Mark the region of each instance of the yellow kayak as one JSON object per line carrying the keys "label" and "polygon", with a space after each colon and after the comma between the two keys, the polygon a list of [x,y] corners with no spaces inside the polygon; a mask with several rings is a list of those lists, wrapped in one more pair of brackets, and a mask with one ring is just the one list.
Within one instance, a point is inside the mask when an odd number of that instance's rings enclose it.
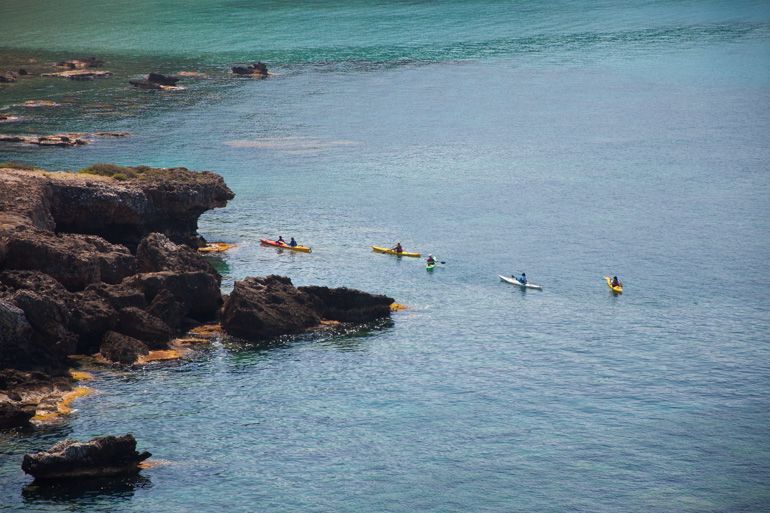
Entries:
{"label": "yellow kayak", "polygon": [[610,277],[606,276],[604,276],[604,278],[608,286],[612,291],[614,293],[619,294],[623,292],[623,289],[622,282],[619,281],[619,285],[613,287],[611,283],[612,281]]}
{"label": "yellow kayak", "polygon": [[388,248],[375,246],[371,246],[373,251],[375,252],[394,255],[398,256],[415,257],[420,257],[421,255],[420,253],[410,252],[401,252],[399,253],[392,249]]}
{"label": "yellow kayak", "polygon": [[236,246],[235,244],[220,242],[212,242],[214,243],[209,243],[205,246],[198,248],[198,251],[202,253],[217,253],[224,252]]}

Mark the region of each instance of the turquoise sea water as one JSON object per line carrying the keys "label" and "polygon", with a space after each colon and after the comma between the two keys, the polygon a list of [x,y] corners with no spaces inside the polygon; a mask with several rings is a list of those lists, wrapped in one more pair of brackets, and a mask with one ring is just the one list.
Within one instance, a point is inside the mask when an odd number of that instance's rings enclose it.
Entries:
{"label": "turquoise sea water", "polygon": [[[0,511],[230,511],[471,512],[770,511],[770,176],[770,8],[766,2],[441,2],[271,2],[223,1],[107,3],[32,1],[0,4],[1,60],[100,55],[116,74],[109,80],[82,83],[36,79],[0,88],[0,109],[25,116],[23,124],[1,126],[4,132],[128,130],[132,136],[69,150],[0,146],[0,160],[21,160],[56,169],[76,169],[97,161],[217,170],[238,196],[227,208],[208,213],[200,221],[203,236],[240,244],[216,263],[226,272],[225,287],[248,275],[285,274],[299,284],[345,285],[390,295],[411,307],[388,322],[338,333],[299,337],[262,349],[228,339],[179,362],[152,365],[136,372],[98,371],[93,386],[99,393],[76,402],[79,411],[61,426],[0,437]],[[79,438],[129,432],[161,463],[135,479],[108,486],[33,489],[20,469],[21,454],[47,447],[65,436]],[[171,93],[132,90],[125,80],[152,71],[203,70],[210,78],[183,80],[188,90]],[[368,245],[396,242],[447,262],[429,275],[420,261],[372,254]],[[229,65],[262,59],[276,75],[266,81],[234,80],[225,75]],[[258,238],[280,234],[314,246],[313,254],[286,254],[258,246]],[[524,271],[544,292],[516,290],[496,277]],[[34,98],[53,98],[63,107],[33,111],[12,105]],[[618,273],[627,290],[613,298],[601,278]]]}

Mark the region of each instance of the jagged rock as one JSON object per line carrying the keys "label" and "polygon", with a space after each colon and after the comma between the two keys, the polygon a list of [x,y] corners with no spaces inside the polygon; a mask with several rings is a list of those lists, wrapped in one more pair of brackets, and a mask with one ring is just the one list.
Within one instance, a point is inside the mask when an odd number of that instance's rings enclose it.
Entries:
{"label": "jagged rock", "polygon": [[175,242],[198,247],[197,220],[204,211],[224,206],[234,196],[220,176],[210,172],[194,173],[182,168],[153,170],[151,178],[131,179],[122,182],[106,177],[85,174],[53,173],[8,169],[0,170],[0,233],[4,227],[32,226],[51,232],[55,227],[57,232],[98,235],[113,243],[122,244],[134,250],[142,238],[153,232],[163,233]]}
{"label": "jagged rock", "polygon": [[46,353],[32,343],[33,331],[22,309],[7,301],[0,299],[0,368],[22,366],[29,361],[49,362],[52,358],[50,354]]}
{"label": "jagged rock", "polygon": [[51,276],[39,271],[5,270],[0,273],[0,290],[4,287],[14,290],[28,290],[57,299],[64,299],[68,293],[65,287],[59,282]]}
{"label": "jagged rock", "polygon": [[139,272],[154,272],[165,271],[188,272],[202,271],[214,275],[220,283],[221,276],[208,261],[195,251],[185,246],[175,244],[165,235],[158,233],[152,233],[143,239],[138,246],[136,253]]}
{"label": "jagged rock", "polygon": [[6,428],[11,427],[22,427],[27,425],[30,418],[35,414],[38,407],[44,408],[48,403],[53,402],[72,389],[70,377],[53,369],[46,369],[46,373],[35,371],[25,371],[14,369],[0,369],[0,425]]}
{"label": "jagged rock", "polygon": [[136,272],[136,260],[126,247],[108,243],[102,238],[88,235],[47,233],[41,230],[30,229],[16,232],[7,238],[4,264],[7,269],[28,270],[39,270],[55,278],[70,290],[81,290],[91,283],[105,282],[116,283]]}
{"label": "jagged rock", "polygon": [[69,329],[78,335],[78,354],[91,354],[97,351],[101,338],[105,332],[114,328],[118,322],[118,313],[105,299],[99,296],[92,289],[72,294],[67,301],[71,313]]}
{"label": "jagged rock", "polygon": [[86,291],[91,291],[108,302],[114,309],[118,310],[128,307],[134,307],[144,309],[147,305],[144,293],[136,288],[127,286],[123,284],[110,284],[101,283],[89,285]]}
{"label": "jagged rock", "polygon": [[105,358],[116,363],[127,364],[132,364],[136,362],[140,356],[149,354],[149,349],[146,344],[132,337],[111,331],[105,334],[100,349],[100,354]]}
{"label": "jagged rock", "polygon": [[52,296],[38,294],[29,290],[19,290],[13,296],[14,303],[23,310],[28,321],[37,334],[38,344],[46,347],[47,352],[58,354],[62,358],[77,352],[78,337],[66,328],[70,321],[70,313],[64,302],[60,299]]}
{"label": "jagged rock", "polygon": [[28,424],[30,419],[35,415],[36,409],[34,404],[26,403],[18,401],[4,400],[0,399],[0,429],[5,429],[24,426]]}
{"label": "jagged rock", "polygon": [[235,283],[234,288],[225,303],[222,315],[222,327],[227,333],[250,340],[263,340],[286,334],[299,333],[320,324],[321,319],[337,320],[343,322],[366,322],[391,315],[389,306],[394,300],[385,296],[369,294],[358,290],[344,288],[332,289],[325,287],[305,287],[295,288],[287,277],[269,276],[264,278],[249,278]]}
{"label": "jagged rock", "polygon": [[150,343],[152,348],[161,348],[165,347],[165,342],[169,341],[173,336],[171,328],[160,319],[145,311],[134,307],[128,307],[119,311],[119,319],[116,331]]}
{"label": "jagged rock", "polygon": [[6,271],[0,272],[0,298],[24,311],[24,318],[33,330],[15,339],[15,349],[12,353],[14,365],[28,368],[35,365],[61,365],[64,361],[65,356],[79,352],[79,335],[71,330],[72,318],[71,294],[55,279],[39,271]]}
{"label": "jagged rock", "polygon": [[[233,195],[219,176],[209,173],[193,173],[183,169],[134,169],[131,178],[121,182],[107,175],[52,173],[3,167],[0,171],[0,342],[0,372],[4,367],[58,372],[67,368],[67,356],[75,353],[94,354],[103,342],[113,342],[118,333],[138,339],[132,348],[105,346],[104,352],[124,361],[145,342],[154,348],[165,348],[177,328],[215,318],[222,303],[218,274],[191,249],[171,242],[197,244],[197,218],[206,210],[224,205]],[[122,242],[136,246],[141,239],[154,232],[165,233],[148,238],[141,251],[143,265],[175,270],[137,274],[137,259]],[[120,170],[129,168],[103,166],[95,172]],[[117,332],[105,341],[106,332]],[[114,239],[110,243],[102,235]]]}
{"label": "jagged rock", "polygon": [[267,67],[265,63],[258,62],[245,66],[235,66],[231,68],[234,75],[255,77],[262,78],[266,77],[269,75]]}
{"label": "jagged rock", "polygon": [[300,291],[318,299],[321,308],[320,315],[325,319],[358,323],[367,322],[390,316],[390,306],[395,300],[383,295],[375,295],[349,288],[331,288],[319,286],[298,287]]}
{"label": "jagged rock", "polygon": [[183,304],[178,301],[170,291],[163,289],[153,298],[152,302],[146,311],[165,322],[172,330],[177,330],[182,326],[182,322],[187,314],[187,309]]}
{"label": "jagged rock", "polygon": [[172,294],[175,300],[184,306],[186,312],[185,315],[199,321],[206,321],[214,319],[222,303],[221,293],[217,279],[211,274],[204,272],[193,272],[177,273],[169,271],[139,274],[123,280],[125,285],[135,287],[143,291],[148,301],[152,302],[161,291],[165,290]]}
{"label": "jagged rock", "polygon": [[224,306],[222,317],[222,326],[227,333],[250,340],[263,340],[286,334],[300,333],[319,324],[321,319],[316,310],[314,299],[296,289],[289,278],[273,275],[262,278],[251,277],[236,282],[227,302]]}
{"label": "jagged rock", "polygon": [[153,232],[163,233],[176,243],[194,245],[198,244],[197,231],[197,221],[201,214],[208,210],[224,206],[234,196],[220,176],[208,172],[194,173],[182,168],[156,171],[152,178],[130,179],[122,182],[91,175],[82,175],[64,180],[52,180],[51,185],[51,212],[59,231],[99,235],[112,242],[123,244],[134,250],[143,237]]}
{"label": "jagged rock", "polygon": [[22,470],[38,479],[56,479],[112,476],[130,474],[139,472],[139,463],[150,457],[150,453],[146,452],[140,453],[136,452],[136,441],[131,434],[118,437],[112,436],[98,437],[83,443],[72,440],[67,440],[57,443],[47,451],[24,455],[22,466]]}

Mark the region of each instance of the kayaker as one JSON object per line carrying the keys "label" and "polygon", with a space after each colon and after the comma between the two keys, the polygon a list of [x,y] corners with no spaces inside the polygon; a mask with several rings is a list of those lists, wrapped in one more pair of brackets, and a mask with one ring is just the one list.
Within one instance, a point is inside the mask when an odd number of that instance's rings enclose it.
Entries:
{"label": "kayaker", "polygon": [[277,238],[276,243],[283,244],[285,245],[286,243],[282,236],[279,235],[278,240]]}
{"label": "kayaker", "polygon": [[518,279],[519,282],[526,285],[527,284],[527,280],[526,275],[523,271],[521,275]]}
{"label": "kayaker", "polygon": [[403,249],[400,242],[397,242],[396,246],[392,248],[393,251],[397,253],[402,253],[403,251]]}
{"label": "kayaker", "polygon": [[432,255],[433,254],[430,254],[427,259],[427,264],[430,265],[435,265],[436,261]]}
{"label": "kayaker", "polygon": [[611,283],[612,288],[613,287],[617,287],[621,285],[617,276],[613,276]]}
{"label": "kayaker", "polygon": [[291,239],[289,245],[291,247],[296,247],[298,245],[294,237],[291,237]]}

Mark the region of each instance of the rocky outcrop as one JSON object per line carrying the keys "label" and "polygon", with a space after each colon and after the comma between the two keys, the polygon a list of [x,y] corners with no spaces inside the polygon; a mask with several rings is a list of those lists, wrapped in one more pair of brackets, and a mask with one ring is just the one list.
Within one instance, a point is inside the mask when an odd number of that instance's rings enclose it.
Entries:
{"label": "rocky outcrop", "polygon": [[268,276],[263,278],[247,278],[236,283],[223,308],[222,321],[223,328],[227,333],[245,339],[259,341],[287,334],[296,334],[319,325],[323,319],[362,323],[391,315],[389,306],[394,300],[385,296],[378,296],[347,288],[331,289],[324,287],[309,287],[295,288],[289,278],[278,276]]}
{"label": "rocky outcrop", "polygon": [[111,242],[125,245],[133,250],[146,235],[154,232],[163,233],[176,243],[197,247],[200,243],[197,233],[197,222],[201,214],[210,209],[222,207],[234,196],[220,176],[209,172],[194,173],[184,168],[155,170],[151,168],[136,177],[120,181],[95,175],[70,175],[67,180],[56,180],[51,182],[51,213],[59,231],[93,234],[104,238]]}
{"label": "rocky outcrop", "polygon": [[222,304],[222,298],[217,278],[206,272],[185,272],[179,273],[168,271],[163,272],[138,274],[127,279],[123,282],[123,286],[135,288],[143,292],[148,302],[152,304],[159,295],[165,291],[184,308],[185,315],[199,321],[213,320]]}
{"label": "rocky outcrop", "polygon": [[151,456],[148,452],[136,452],[136,439],[130,434],[118,437],[112,436],[98,437],[86,442],[67,440],[57,443],[47,451],[24,455],[21,468],[27,473],[40,480],[94,477],[105,477],[138,473],[140,463]]}
{"label": "rocky outcrop", "polygon": [[36,409],[34,404],[25,403],[20,401],[4,401],[0,400],[0,429],[5,429],[24,426],[28,424],[30,420],[35,414]]}
{"label": "rocky outcrop", "polygon": [[169,326],[160,319],[145,311],[134,307],[128,307],[120,310],[118,324],[116,329],[122,333],[147,342],[152,348],[159,349],[165,347],[165,342],[169,341],[173,336],[173,332]]}
{"label": "rocky outcrop", "polygon": [[219,274],[210,263],[197,252],[184,245],[175,244],[165,235],[158,233],[152,233],[143,239],[138,246],[136,253],[139,272],[153,272],[166,271],[189,272],[202,271],[221,278]]}
{"label": "rocky outcrop", "polygon": [[24,361],[35,361],[44,365],[51,359],[49,351],[38,347],[33,338],[34,332],[22,309],[12,303],[5,300],[0,300],[0,367],[13,367]]}
{"label": "rocky outcrop", "polygon": [[[208,173],[195,174],[186,170],[157,170],[146,168],[140,177],[120,181],[106,176],[0,169],[0,354],[0,368],[37,369],[64,368],[67,355],[96,353],[104,343],[108,331],[134,338],[152,348],[165,348],[168,341],[183,328],[215,318],[222,304],[219,275],[199,254],[182,243],[198,244],[197,219],[207,209],[224,205],[233,195],[218,176]],[[109,345],[104,351],[119,354],[118,350]],[[131,250],[141,246],[137,257]]]}
{"label": "rocky outcrop", "polygon": [[110,331],[105,334],[104,338],[99,351],[102,356],[106,359],[113,362],[123,364],[133,364],[142,356],[149,354],[149,350],[148,346],[139,340],[129,336]]}
{"label": "rocky outcrop", "polygon": [[4,266],[9,269],[26,270],[39,270],[53,277],[70,290],[82,290],[89,284],[98,282],[119,283],[123,278],[135,274],[137,270],[136,259],[125,246],[109,243],[101,237],[68,233],[63,235],[39,230],[23,230],[14,233],[6,238]]}
{"label": "rocky outcrop", "polygon": [[324,319],[355,323],[363,323],[390,316],[390,306],[395,300],[383,295],[375,295],[349,288],[331,288],[319,286],[307,286],[299,287],[299,291],[316,299],[316,304],[320,306],[319,314]]}
{"label": "rocky outcrop", "polygon": [[233,74],[237,76],[245,76],[259,78],[266,78],[269,74],[266,64],[262,62],[257,62],[244,66],[235,66],[231,68]]}
{"label": "rocky outcrop", "polygon": [[0,369],[0,429],[28,426],[30,421],[40,407],[44,410],[58,409],[57,403],[63,395],[72,392],[70,377],[53,371],[41,372],[36,371],[32,372],[12,369]]}
{"label": "rocky outcrop", "polygon": [[165,169],[147,169],[140,175],[120,181],[109,177],[90,174],[53,173],[8,169],[0,169],[0,238],[5,230],[22,226],[30,226],[59,233],[96,235],[114,244],[123,244],[133,251],[144,236],[154,232],[163,233],[176,243],[197,247],[201,242],[197,234],[197,221],[201,214],[210,209],[222,207],[235,196],[219,175],[208,172],[195,173],[183,168]]}
{"label": "rocky outcrop", "polygon": [[262,278],[249,278],[236,282],[223,310],[222,321],[223,329],[228,333],[248,340],[264,340],[286,334],[300,333],[319,324],[321,319],[318,314],[312,298],[296,289],[289,278],[272,275]]}

